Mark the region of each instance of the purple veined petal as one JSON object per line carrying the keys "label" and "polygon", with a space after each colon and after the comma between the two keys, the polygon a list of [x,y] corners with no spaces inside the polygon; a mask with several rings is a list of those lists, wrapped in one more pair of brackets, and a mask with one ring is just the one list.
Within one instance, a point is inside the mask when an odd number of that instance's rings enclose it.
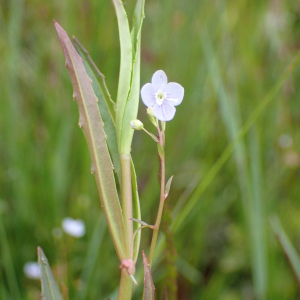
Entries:
{"label": "purple veined petal", "polygon": [[144,104],[148,107],[153,107],[156,102],[155,94],[156,92],[155,87],[150,83],[148,83],[144,85],[141,90],[141,97]]}
{"label": "purple veined petal", "polygon": [[154,86],[156,90],[156,91],[163,88],[166,84],[167,86],[167,77],[164,71],[160,70],[157,70],[152,77],[152,83]]}
{"label": "purple veined petal", "polygon": [[168,102],[164,101],[161,105],[157,104],[154,105],[153,109],[153,113],[156,118],[161,121],[169,121],[173,119],[176,111],[176,109],[172,104],[171,106]]}
{"label": "purple veined petal", "polygon": [[166,99],[164,100],[169,102],[168,103],[174,106],[180,105],[182,101],[184,96],[184,88],[179,84],[174,82],[170,82],[163,89],[166,94]]}

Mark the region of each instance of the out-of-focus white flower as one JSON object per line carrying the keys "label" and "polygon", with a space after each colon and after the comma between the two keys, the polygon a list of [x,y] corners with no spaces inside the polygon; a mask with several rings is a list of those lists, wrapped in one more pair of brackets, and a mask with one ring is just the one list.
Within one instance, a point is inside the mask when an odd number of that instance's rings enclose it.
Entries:
{"label": "out-of-focus white flower", "polygon": [[168,121],[172,120],[175,114],[176,110],[175,106],[179,105],[182,101],[184,96],[184,88],[180,84],[173,82],[168,82],[167,77],[164,71],[159,70],[154,73],[151,83],[144,84],[141,90],[141,94],[142,100],[147,107],[153,107],[153,115],[159,120],[164,121]]}
{"label": "out-of-focus white flower", "polygon": [[281,148],[289,148],[293,143],[292,137],[288,134],[284,134],[280,135],[280,136],[278,140],[278,142]]}
{"label": "out-of-focus white flower", "polygon": [[40,279],[40,269],[38,263],[34,262],[27,262],[24,266],[24,268],[23,269],[26,276],[31,279]]}
{"label": "out-of-focus white flower", "polygon": [[69,235],[79,238],[85,235],[85,225],[83,221],[84,220],[76,219],[76,220],[69,217],[63,220],[62,225],[63,230]]}

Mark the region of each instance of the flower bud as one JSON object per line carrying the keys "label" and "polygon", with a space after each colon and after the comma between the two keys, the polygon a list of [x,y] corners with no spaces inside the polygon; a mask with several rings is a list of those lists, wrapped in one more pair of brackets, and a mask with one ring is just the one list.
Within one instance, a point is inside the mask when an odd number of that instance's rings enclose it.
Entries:
{"label": "flower bud", "polygon": [[157,126],[157,120],[153,113],[153,109],[152,107],[148,107],[147,109],[147,113],[150,120],[154,126]]}
{"label": "flower bud", "polygon": [[135,119],[137,120],[132,120],[130,123],[131,127],[136,130],[142,130],[144,127],[143,123],[139,120]]}

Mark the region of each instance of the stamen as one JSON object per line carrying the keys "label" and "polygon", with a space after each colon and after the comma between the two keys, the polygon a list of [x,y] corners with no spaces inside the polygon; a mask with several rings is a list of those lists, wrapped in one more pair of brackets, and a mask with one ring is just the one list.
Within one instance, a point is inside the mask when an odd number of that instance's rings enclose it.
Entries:
{"label": "stamen", "polygon": [[162,104],[166,97],[166,95],[162,90],[158,90],[156,94],[155,95],[157,104],[161,105]]}

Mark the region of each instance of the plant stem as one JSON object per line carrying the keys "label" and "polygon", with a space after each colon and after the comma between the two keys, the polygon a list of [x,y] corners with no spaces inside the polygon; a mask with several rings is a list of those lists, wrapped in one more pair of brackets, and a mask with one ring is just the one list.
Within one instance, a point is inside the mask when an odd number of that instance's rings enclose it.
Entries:
{"label": "plant stem", "polygon": [[132,294],[132,287],[133,283],[130,277],[125,269],[122,269],[121,272],[120,288],[119,289],[118,300],[131,300]]}
{"label": "plant stem", "polygon": [[[125,228],[125,232],[127,245],[127,254],[129,260],[130,254],[132,251],[133,225],[132,216],[132,196],[131,173],[131,159],[130,155],[120,154],[121,176],[121,196],[122,210]],[[130,300],[132,295],[132,286],[133,282],[125,269],[121,269],[121,274],[120,287],[119,289],[118,300]]]}
{"label": "plant stem", "polygon": [[[150,268],[151,268],[153,260],[154,254],[155,249],[160,225],[163,212],[164,205],[165,199],[165,155],[164,153],[158,157],[160,157],[160,181],[161,179],[160,199],[158,212],[156,220],[154,227],[153,233],[150,250],[149,259]],[[160,130],[158,126],[158,132],[159,142],[161,145],[164,150],[165,139],[164,130]]]}
{"label": "plant stem", "polygon": [[129,257],[129,253],[131,253],[133,230],[132,211],[132,196],[131,173],[131,165],[130,167],[131,160],[130,155],[126,155],[124,154],[120,156],[121,172],[121,195],[122,209],[125,226],[125,230],[128,252],[128,259]]}

